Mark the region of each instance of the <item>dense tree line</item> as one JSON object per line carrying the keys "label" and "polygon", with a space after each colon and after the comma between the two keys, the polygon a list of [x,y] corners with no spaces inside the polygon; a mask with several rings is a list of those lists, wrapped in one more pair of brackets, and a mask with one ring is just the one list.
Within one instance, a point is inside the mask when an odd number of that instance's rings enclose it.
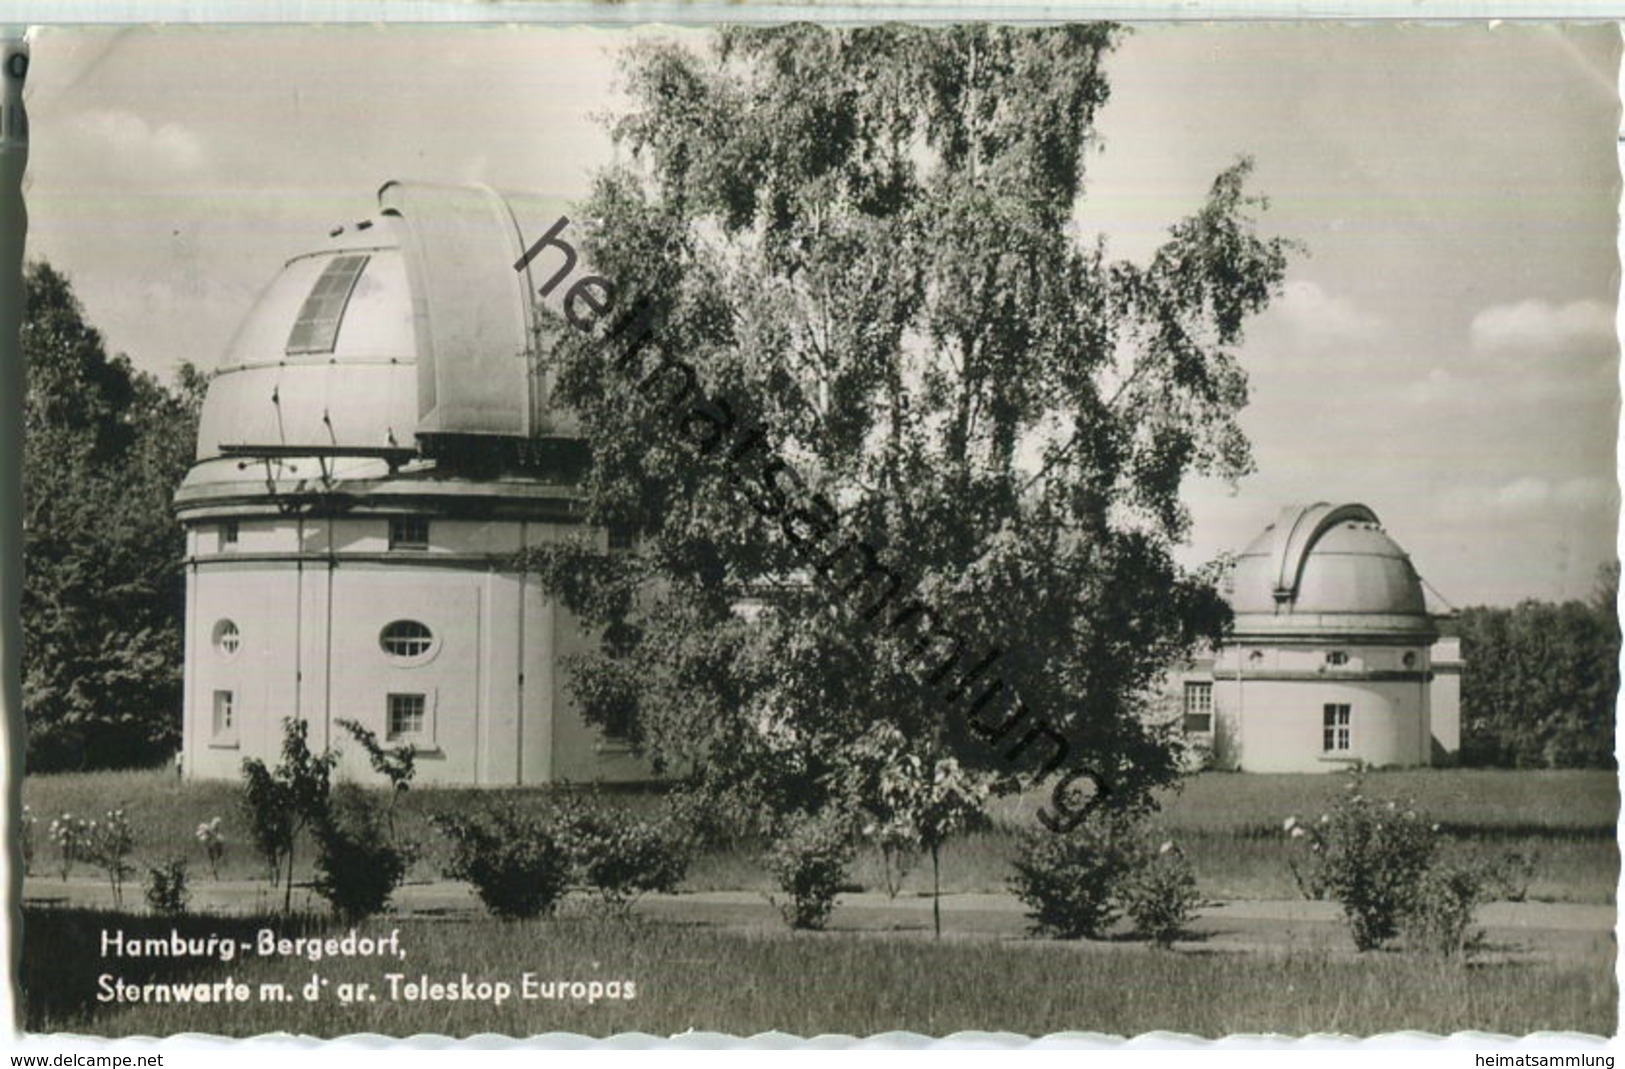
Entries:
{"label": "dense tree line", "polygon": [[1589,601],[1546,602],[1530,600],[1511,608],[1474,607],[1463,611],[1457,621],[1465,662],[1462,687],[1463,763],[1509,767],[1614,767],[1616,697],[1618,693],[1621,633],[1616,607],[1619,573],[1617,564],[1606,570],[1596,595]]}
{"label": "dense tree line", "polygon": [[87,320],[66,276],[38,261],[25,269],[26,312],[20,335],[28,382],[24,405],[24,586],[21,599],[27,762],[30,771],[129,766],[151,763],[171,753],[179,741],[184,613],[183,535],[171,512],[171,498],[191,462],[204,379],[190,364],[184,364],[174,389],[134,367],[123,354],[108,357],[100,334]]}

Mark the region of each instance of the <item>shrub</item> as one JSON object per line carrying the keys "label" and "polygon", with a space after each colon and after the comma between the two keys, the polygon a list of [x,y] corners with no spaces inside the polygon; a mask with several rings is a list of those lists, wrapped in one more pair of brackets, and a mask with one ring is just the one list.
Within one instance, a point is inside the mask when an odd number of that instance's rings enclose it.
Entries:
{"label": "shrub", "polygon": [[1373,799],[1364,794],[1363,781],[1357,774],[1319,824],[1305,825],[1290,817],[1284,827],[1294,842],[1307,844],[1307,853],[1300,848],[1299,859],[1304,862],[1299,887],[1322,891],[1342,904],[1358,950],[1376,949],[1396,936],[1405,915],[1416,905],[1437,848],[1437,825],[1430,826],[1413,806]]}
{"label": "shrub", "polygon": [[890,833],[875,826],[864,828],[865,835],[875,841],[880,857],[883,886],[889,898],[894,899],[898,896],[907,877],[919,860],[919,851],[909,838]]}
{"label": "shrub", "polygon": [[60,879],[69,879],[74,861],[81,858],[88,844],[88,826],[86,821],[69,812],[64,812],[59,817],[52,820],[47,830],[47,836],[56,849]]}
{"label": "shrub", "polygon": [[106,812],[100,821],[90,820],[84,827],[82,856],[105,871],[113,893],[115,908],[122,908],[122,895],[124,880],[135,871],[127,859],[133,849],[133,832],[122,808]]}
{"label": "shrub", "polygon": [[646,892],[674,892],[688,869],[689,853],[685,839],[670,823],[653,821],[620,811],[606,810],[574,801],[567,803],[559,817],[557,830],[560,843],[567,855],[576,881],[593,890],[604,908],[611,912],[625,912]]}
{"label": "shrub", "polygon": [[338,757],[328,749],[316,756],[308,749],[308,722],[286,718],[281,761],[273,773],[259,758],[244,759],[242,766],[245,782],[243,802],[253,844],[266,861],[273,886],[280,872],[286,872],[283,912],[290,910],[293,875],[293,851],[299,832],[305,827],[319,825],[326,817],[330,791],[330,777]]}
{"label": "shrub", "polygon": [[768,850],[766,864],[777,885],[789,898],[783,902],[774,901],[788,924],[795,929],[820,929],[825,926],[834,907],[836,896],[847,883],[846,870],[853,857],[851,830],[846,821],[826,814],[814,816],[796,816],[785,821]]}
{"label": "shrub", "polygon": [[391,787],[390,803],[385,815],[390,837],[395,838],[394,811],[400,795],[408,791],[415,772],[416,749],[411,744],[387,748],[380,743],[375,732],[356,721],[340,719],[337,723],[353,737],[366,753],[372,768],[387,779]]}
{"label": "shrub", "polygon": [[315,828],[317,845],[315,891],[329,902],[340,921],[358,921],[383,911],[405,876],[410,858],[386,833],[377,804],[359,787],[347,783],[334,792],[327,817]]}
{"label": "shrub", "polygon": [[1095,811],[1068,832],[1028,831],[1021,840],[1010,884],[1017,897],[1028,906],[1027,916],[1033,921],[1031,931],[1063,939],[1098,938],[1120,913],[1119,892],[1123,881],[1139,863],[1131,817]]}
{"label": "shrub", "polygon": [[505,918],[528,918],[552,911],[569,886],[570,858],[547,826],[510,804],[503,808],[493,808],[471,817],[444,813],[432,819],[451,841],[454,853],[444,872],[447,877],[472,883],[481,901],[493,915]]}
{"label": "shrub", "polygon": [[1300,844],[1289,853],[1288,867],[1301,896],[1311,900],[1324,900],[1328,892],[1323,854],[1325,849],[1324,838],[1325,825],[1330,823],[1330,814],[1323,814],[1320,819],[1321,825],[1316,827],[1301,824],[1295,816],[1288,817],[1283,827],[1291,839]]}
{"label": "shrub", "polygon": [[1521,902],[1525,900],[1538,863],[1538,853],[1534,851],[1509,850],[1494,862],[1488,865],[1482,874],[1484,882],[1483,895],[1485,899],[1498,899],[1514,902]]}
{"label": "shrub", "polygon": [[1441,957],[1459,957],[1470,953],[1482,941],[1483,931],[1471,929],[1477,907],[1483,900],[1486,882],[1483,870],[1453,867],[1432,870],[1424,875],[1413,903],[1401,919],[1401,928],[1407,944],[1414,949]]}
{"label": "shrub", "polygon": [[19,824],[19,832],[20,846],[25,877],[33,875],[32,868],[36,847],[35,841],[38,821],[29,806],[24,805]]}
{"label": "shrub", "polygon": [[176,856],[167,859],[159,865],[149,867],[144,884],[144,893],[146,901],[154,913],[163,916],[179,916],[186,912],[191,896],[189,885],[188,861],[183,857]]}
{"label": "shrub", "polygon": [[1164,842],[1157,850],[1141,849],[1120,885],[1119,898],[1123,909],[1134,923],[1135,931],[1161,948],[1169,948],[1194,919],[1200,899],[1194,873],[1187,859],[1172,842]]}
{"label": "shrub", "polygon": [[224,854],[224,840],[220,831],[221,817],[216,816],[209,821],[200,823],[195,832],[195,836],[202,845],[214,879],[219,880],[219,866]]}

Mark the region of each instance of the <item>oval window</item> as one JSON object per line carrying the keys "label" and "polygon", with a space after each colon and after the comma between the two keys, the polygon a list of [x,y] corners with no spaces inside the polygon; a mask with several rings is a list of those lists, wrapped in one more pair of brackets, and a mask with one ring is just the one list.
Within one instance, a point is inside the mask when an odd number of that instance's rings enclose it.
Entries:
{"label": "oval window", "polygon": [[240,633],[238,627],[231,619],[221,619],[214,627],[212,640],[216,649],[223,654],[228,655],[234,654],[240,647]]}
{"label": "oval window", "polygon": [[1408,651],[1403,656],[1402,663],[1405,668],[1414,668],[1417,663],[1418,658],[1414,651]]}
{"label": "oval window", "polygon": [[416,658],[427,654],[433,646],[434,638],[429,628],[420,622],[409,620],[397,620],[385,626],[380,635],[380,644],[384,652],[392,656],[404,658]]}

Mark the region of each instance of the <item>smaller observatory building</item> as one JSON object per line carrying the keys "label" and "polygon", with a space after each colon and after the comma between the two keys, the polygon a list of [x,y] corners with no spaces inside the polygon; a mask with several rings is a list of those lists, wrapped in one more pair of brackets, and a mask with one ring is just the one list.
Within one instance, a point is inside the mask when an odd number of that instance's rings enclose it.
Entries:
{"label": "smaller observatory building", "polygon": [[1226,588],[1235,618],[1231,642],[1172,677],[1186,738],[1209,751],[1214,767],[1263,772],[1335,770],[1356,763],[1378,767],[1452,764],[1460,748],[1460,679],[1463,666],[1457,638],[1441,638],[1436,615],[1430,612],[1422,581],[1405,552],[1384,531],[1376,514],[1362,504],[1289,506],[1239,555]]}
{"label": "smaller observatory building", "polygon": [[568,414],[550,406],[547,362],[538,350],[537,265],[514,265],[559,214],[540,201],[485,189],[388,183],[378,193],[378,216],[333,233],[327,245],[288,261],[250,311],[211,379],[201,415],[195,463],[175,497],[188,548],[182,768],[193,778],[237,778],[244,758],[278,759],[285,717],[308,722],[310,746],[342,749],[344,771],[366,778],[366,757],[338,722],[356,720],[388,744],[412,743],[422,781],[498,785],[644,779],[648,767],[586,723],[569,697],[561,663],[589,641],[578,624],[514,564],[516,553],[583,532],[574,490],[587,456]]}

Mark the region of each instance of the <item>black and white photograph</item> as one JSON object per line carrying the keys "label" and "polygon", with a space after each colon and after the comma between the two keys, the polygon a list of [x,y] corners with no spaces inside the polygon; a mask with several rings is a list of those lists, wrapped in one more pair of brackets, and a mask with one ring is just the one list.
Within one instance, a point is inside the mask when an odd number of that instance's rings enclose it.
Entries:
{"label": "black and white photograph", "polygon": [[16,1029],[29,1036],[882,1036],[1564,1035],[1596,1046],[1617,1033],[1617,826],[1620,28],[1611,22],[997,22],[39,26],[4,47],[5,271],[22,271],[12,428],[21,453],[20,715],[10,717]]}

